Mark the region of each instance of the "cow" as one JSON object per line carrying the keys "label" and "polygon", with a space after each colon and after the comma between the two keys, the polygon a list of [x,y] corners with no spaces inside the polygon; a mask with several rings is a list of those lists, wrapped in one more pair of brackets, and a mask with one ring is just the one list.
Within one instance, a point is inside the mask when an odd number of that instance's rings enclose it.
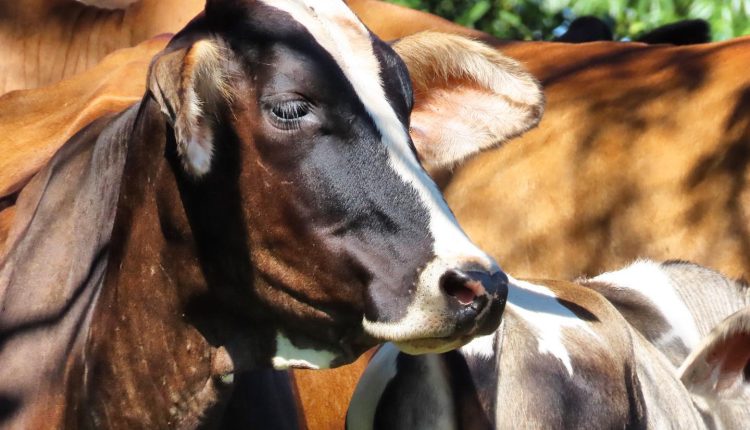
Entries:
{"label": "cow", "polygon": [[653,44],[665,43],[677,45],[686,45],[706,43],[711,42],[711,31],[710,24],[706,21],[702,19],[687,19],[668,24],[663,25],[648,31],[640,35],[636,40],[644,43]]}
{"label": "cow", "polygon": [[[706,268],[683,262],[639,261],[621,270],[574,282],[546,281],[521,281],[510,278],[509,297],[500,328],[494,335],[478,338],[458,350],[441,355],[410,356],[399,352],[391,345],[383,346],[376,354],[355,391],[348,418],[349,429],[388,428],[482,429],[506,428],[742,428],[750,417],[748,370],[750,366],[750,291],[746,284],[736,282]],[[689,291],[703,296],[697,312],[692,314]],[[631,323],[636,319],[650,319],[644,331]],[[619,298],[618,302],[609,302],[598,290]],[[712,301],[715,290],[731,298]],[[688,355],[677,351],[676,345],[691,347]]]}
{"label": "cow", "polygon": [[[701,19],[689,19],[663,25],[646,32],[634,39],[636,41],[651,44],[662,44],[685,45],[707,43],[711,41],[711,32],[709,23]],[[615,39],[610,26],[603,20],[594,16],[583,16],[575,19],[570,23],[566,32],[553,40],[560,42],[573,43],[581,43],[599,41],[610,41]]]}
{"label": "cow", "polygon": [[[438,352],[454,348],[496,328],[505,302],[507,279],[494,261],[467,239],[418,161],[414,147],[425,147],[406,133],[414,101],[406,64],[416,57],[409,48],[440,55],[473,46],[470,40],[426,37],[402,40],[400,56],[369,32],[342,2],[210,0],[203,13],[182,30],[150,64],[144,98],[123,112],[98,118],[73,136],[21,191],[0,267],[0,395],[2,424],[12,427],[196,427],[221,422],[224,412],[237,413],[232,386],[243,383],[242,370],[334,367],[351,361],[377,342],[392,341],[409,352]],[[538,123],[543,101],[537,82],[517,64],[486,47],[482,56],[467,54],[447,68],[435,68],[434,60],[409,66],[443,87],[440,97],[420,101],[413,118],[456,120],[441,107],[452,97],[492,104],[493,114],[504,105],[507,129],[478,122],[477,134],[496,133],[504,139]],[[450,80],[473,73],[478,77],[475,87],[450,92]]]}
{"label": "cow", "polygon": [[614,39],[614,35],[609,25],[601,19],[594,16],[584,16],[574,19],[568,26],[566,32],[553,40],[568,43],[581,43],[606,40],[610,41]]}

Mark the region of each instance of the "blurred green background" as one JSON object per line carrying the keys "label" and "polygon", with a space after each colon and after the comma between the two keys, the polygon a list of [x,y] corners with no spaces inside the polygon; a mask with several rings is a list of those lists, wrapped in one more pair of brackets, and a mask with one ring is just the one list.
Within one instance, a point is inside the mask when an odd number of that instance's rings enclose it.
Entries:
{"label": "blurred green background", "polygon": [[645,32],[658,26],[684,19],[702,18],[710,23],[713,40],[722,40],[750,33],[750,0],[540,0],[388,0],[394,3],[436,14],[466,26],[476,28],[504,39],[547,40],[562,34],[573,19],[586,15],[592,15],[602,19],[611,26],[617,40],[634,39]]}

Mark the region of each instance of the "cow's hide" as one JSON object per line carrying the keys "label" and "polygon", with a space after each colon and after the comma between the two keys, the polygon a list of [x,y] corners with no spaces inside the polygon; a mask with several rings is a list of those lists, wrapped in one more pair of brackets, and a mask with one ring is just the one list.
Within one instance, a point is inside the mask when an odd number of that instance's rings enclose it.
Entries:
{"label": "cow's hide", "polygon": [[[88,331],[78,329],[86,326],[104,278],[108,248],[127,148],[122,131],[132,128],[136,108],[131,108],[115,120],[113,127],[111,117],[101,118],[85,128],[66,144],[24,190],[18,201],[18,222],[11,230],[5,255],[0,256],[0,360],[0,377],[5,391],[0,392],[0,424],[23,408],[55,403],[62,404],[66,399],[51,398],[33,402],[22,400],[54,385],[59,387],[66,369],[76,360],[69,352],[80,351]],[[26,428],[38,427],[33,423],[24,423]]]}

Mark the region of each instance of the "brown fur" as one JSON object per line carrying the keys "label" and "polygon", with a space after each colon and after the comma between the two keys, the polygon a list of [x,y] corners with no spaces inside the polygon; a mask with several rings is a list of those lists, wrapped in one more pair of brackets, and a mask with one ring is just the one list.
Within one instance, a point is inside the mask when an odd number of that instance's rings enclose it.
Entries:
{"label": "brown fur", "polygon": [[300,419],[308,430],[321,429],[343,429],[346,412],[356,384],[374,352],[373,350],[362,355],[357,361],[349,365],[334,369],[322,370],[293,370],[292,372],[296,394],[299,403]]}
{"label": "brown fur", "polygon": [[[5,59],[0,67],[0,94],[19,89],[29,89],[47,85],[82,72],[96,65],[108,54],[114,50],[134,46],[159,34],[176,32],[203,9],[206,0],[138,0],[123,9],[107,10],[85,5],[73,0],[32,0],[21,2],[8,2],[0,6],[0,57]],[[483,33],[459,26],[441,18],[373,0],[351,0],[347,2],[360,18],[385,40],[393,40],[419,31],[436,30],[483,38]],[[391,16],[398,16],[398,20],[390,20]],[[407,27],[402,22],[411,22]],[[87,3],[95,4],[96,0]]]}
{"label": "brown fur", "polygon": [[174,33],[180,29],[203,8],[206,0],[181,0],[177,1],[141,0],[123,10],[106,10],[84,5],[73,0],[32,0],[21,2],[4,2],[0,7],[0,57],[4,58],[0,66],[0,94],[19,89],[29,89],[47,85],[82,72],[96,65],[108,54],[117,49],[131,47],[162,33]]}
{"label": "brown fur", "polygon": [[118,112],[137,101],[145,91],[145,76],[151,57],[165,46],[168,38],[157,38],[145,42],[135,47],[118,51],[107,57],[99,64],[89,71],[47,87],[31,90],[13,92],[0,96],[0,136],[6,136],[2,141],[2,156],[0,160],[0,204],[0,251],[2,249],[13,218],[14,196],[43,165],[47,163],[60,146],[94,119],[110,113]]}
{"label": "brown fur", "polygon": [[641,256],[654,259],[682,258],[711,267],[737,278],[750,272],[750,252],[747,211],[747,157],[743,148],[750,139],[748,91],[750,81],[735,73],[750,64],[750,38],[720,43],[679,48],[649,47],[635,45],[593,44],[574,51],[565,45],[524,43],[505,47],[505,53],[523,61],[545,85],[547,113],[537,129],[508,145],[483,153],[458,168],[445,190],[446,198],[467,232],[513,274],[570,278],[607,271]]}

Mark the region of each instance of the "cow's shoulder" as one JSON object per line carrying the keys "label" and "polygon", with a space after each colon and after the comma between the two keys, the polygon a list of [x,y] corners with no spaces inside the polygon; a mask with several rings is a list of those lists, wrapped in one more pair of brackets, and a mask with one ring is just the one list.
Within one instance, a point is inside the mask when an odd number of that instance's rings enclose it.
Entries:
{"label": "cow's shoulder", "polygon": [[[603,296],[577,283],[571,282],[541,280],[521,281],[513,280],[504,317],[502,339],[499,351],[500,361],[497,418],[499,428],[521,422],[529,422],[530,427],[538,426],[552,428],[576,428],[589,426],[595,422],[606,428],[640,424],[644,419],[643,399],[637,374],[632,332],[624,318]],[[499,406],[509,402],[518,406],[512,409],[505,409]]]}

